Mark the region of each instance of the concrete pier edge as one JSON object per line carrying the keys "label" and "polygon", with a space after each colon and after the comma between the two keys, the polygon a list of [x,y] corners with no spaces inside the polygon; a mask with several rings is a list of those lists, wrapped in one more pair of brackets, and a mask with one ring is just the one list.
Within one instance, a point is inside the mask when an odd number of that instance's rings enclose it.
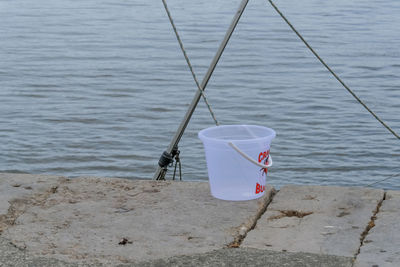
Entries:
{"label": "concrete pier edge", "polygon": [[400,192],[357,187],[285,186],[278,191],[269,186],[264,196],[256,201],[232,202],[217,200],[211,197],[207,183],[195,182],[157,182],[146,180],[127,180],[115,178],[104,178],[86,177],[70,179],[56,176],[0,173],[0,266],[202,266],[218,266],[222,265],[249,266],[395,266],[400,260],[400,252],[396,245],[400,242],[399,228],[395,222],[399,214]]}

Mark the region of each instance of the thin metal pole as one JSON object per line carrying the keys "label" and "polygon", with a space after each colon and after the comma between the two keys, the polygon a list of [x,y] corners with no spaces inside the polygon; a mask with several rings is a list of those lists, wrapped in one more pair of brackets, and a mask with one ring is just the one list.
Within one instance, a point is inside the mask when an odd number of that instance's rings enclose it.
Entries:
{"label": "thin metal pole", "polygon": [[[201,90],[197,90],[195,95],[187,111],[185,116],[175,134],[168,148],[164,153],[171,155],[172,151],[176,148],[183,134],[200,99],[203,91],[204,91],[221,56],[240,18],[244,11],[249,0],[242,0],[236,13],[229,27],[219,48],[210,65],[207,72],[202,81],[201,86]],[[159,165],[157,170],[153,178],[157,180],[165,180],[166,168]]]}
{"label": "thin metal pole", "polygon": [[168,7],[166,0],[162,0],[165,9],[176,37],[188,66],[194,80],[198,89],[201,91],[202,96],[211,115],[214,121],[217,126],[219,125],[219,122],[218,122],[206,96],[202,90],[199,83],[189,59],[181,39],[179,35],[176,27]]}

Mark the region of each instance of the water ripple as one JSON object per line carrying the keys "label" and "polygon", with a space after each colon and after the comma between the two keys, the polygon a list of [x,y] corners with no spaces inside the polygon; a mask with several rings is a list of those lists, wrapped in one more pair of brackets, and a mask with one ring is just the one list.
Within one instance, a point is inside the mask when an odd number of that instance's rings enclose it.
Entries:
{"label": "water ripple", "polygon": [[[133,178],[151,178],[161,153],[168,145],[197,89],[184,60],[161,3],[156,1],[86,0],[23,1],[0,1],[0,75],[2,104],[0,108],[0,171],[56,174],[70,176],[89,175]],[[224,124],[257,124],[272,127],[278,132],[271,148],[275,163],[269,174],[268,181],[278,187],[285,184],[364,185],[399,171],[400,153],[398,141],[388,134],[330,75],[264,1],[251,0],[207,87],[206,93],[218,119]],[[374,2],[366,0],[320,2],[316,0],[295,1],[289,0],[275,2],[317,51],[361,98],[384,118],[396,131],[400,131],[399,51],[400,31],[400,2],[393,0]],[[169,6],[200,82],[205,73],[237,7],[228,0],[199,1],[169,0]],[[202,145],[196,136],[199,130],[214,125],[202,99],[180,143],[184,177],[188,180],[207,180],[207,171]],[[399,188],[399,180],[394,179],[375,186],[394,189]]]}

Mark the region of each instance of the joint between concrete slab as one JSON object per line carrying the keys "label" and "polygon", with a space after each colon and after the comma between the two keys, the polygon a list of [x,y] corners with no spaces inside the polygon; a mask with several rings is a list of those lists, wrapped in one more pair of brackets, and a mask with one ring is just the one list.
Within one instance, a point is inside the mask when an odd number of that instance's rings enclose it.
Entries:
{"label": "joint between concrete slab", "polygon": [[364,241],[368,235],[370,230],[375,226],[375,221],[382,205],[386,198],[386,191],[385,191],[382,198],[378,203],[375,210],[368,223],[365,229],[362,233],[360,237],[360,245],[358,250],[354,257],[353,262],[353,267],[357,258],[360,253],[362,247],[364,243]]}
{"label": "joint between concrete slab", "polygon": [[274,197],[278,192],[278,191],[273,188],[272,189],[266,192],[267,196],[263,206],[261,207],[255,216],[254,219],[251,224],[247,225],[243,225],[244,227],[244,231],[242,231],[239,235],[235,237],[234,241],[228,244],[226,248],[239,248],[241,244],[246,237],[249,232],[253,230],[256,226],[258,221],[266,211],[269,205],[272,201]]}

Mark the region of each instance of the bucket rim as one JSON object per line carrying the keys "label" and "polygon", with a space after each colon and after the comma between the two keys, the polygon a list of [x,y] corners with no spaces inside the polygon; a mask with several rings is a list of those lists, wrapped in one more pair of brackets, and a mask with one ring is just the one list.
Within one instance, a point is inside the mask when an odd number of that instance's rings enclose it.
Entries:
{"label": "bucket rim", "polygon": [[[276,131],[271,128],[263,126],[247,124],[234,124],[232,125],[227,125],[213,126],[202,130],[198,133],[198,137],[202,140],[211,140],[213,141],[226,143],[231,142],[244,143],[248,143],[260,141],[267,139],[274,139],[276,136]],[[239,127],[237,126],[247,127],[262,128],[267,130],[271,132],[271,134],[263,137],[261,137],[250,139],[221,139],[205,136],[205,133],[213,130],[217,128],[228,128]]]}

